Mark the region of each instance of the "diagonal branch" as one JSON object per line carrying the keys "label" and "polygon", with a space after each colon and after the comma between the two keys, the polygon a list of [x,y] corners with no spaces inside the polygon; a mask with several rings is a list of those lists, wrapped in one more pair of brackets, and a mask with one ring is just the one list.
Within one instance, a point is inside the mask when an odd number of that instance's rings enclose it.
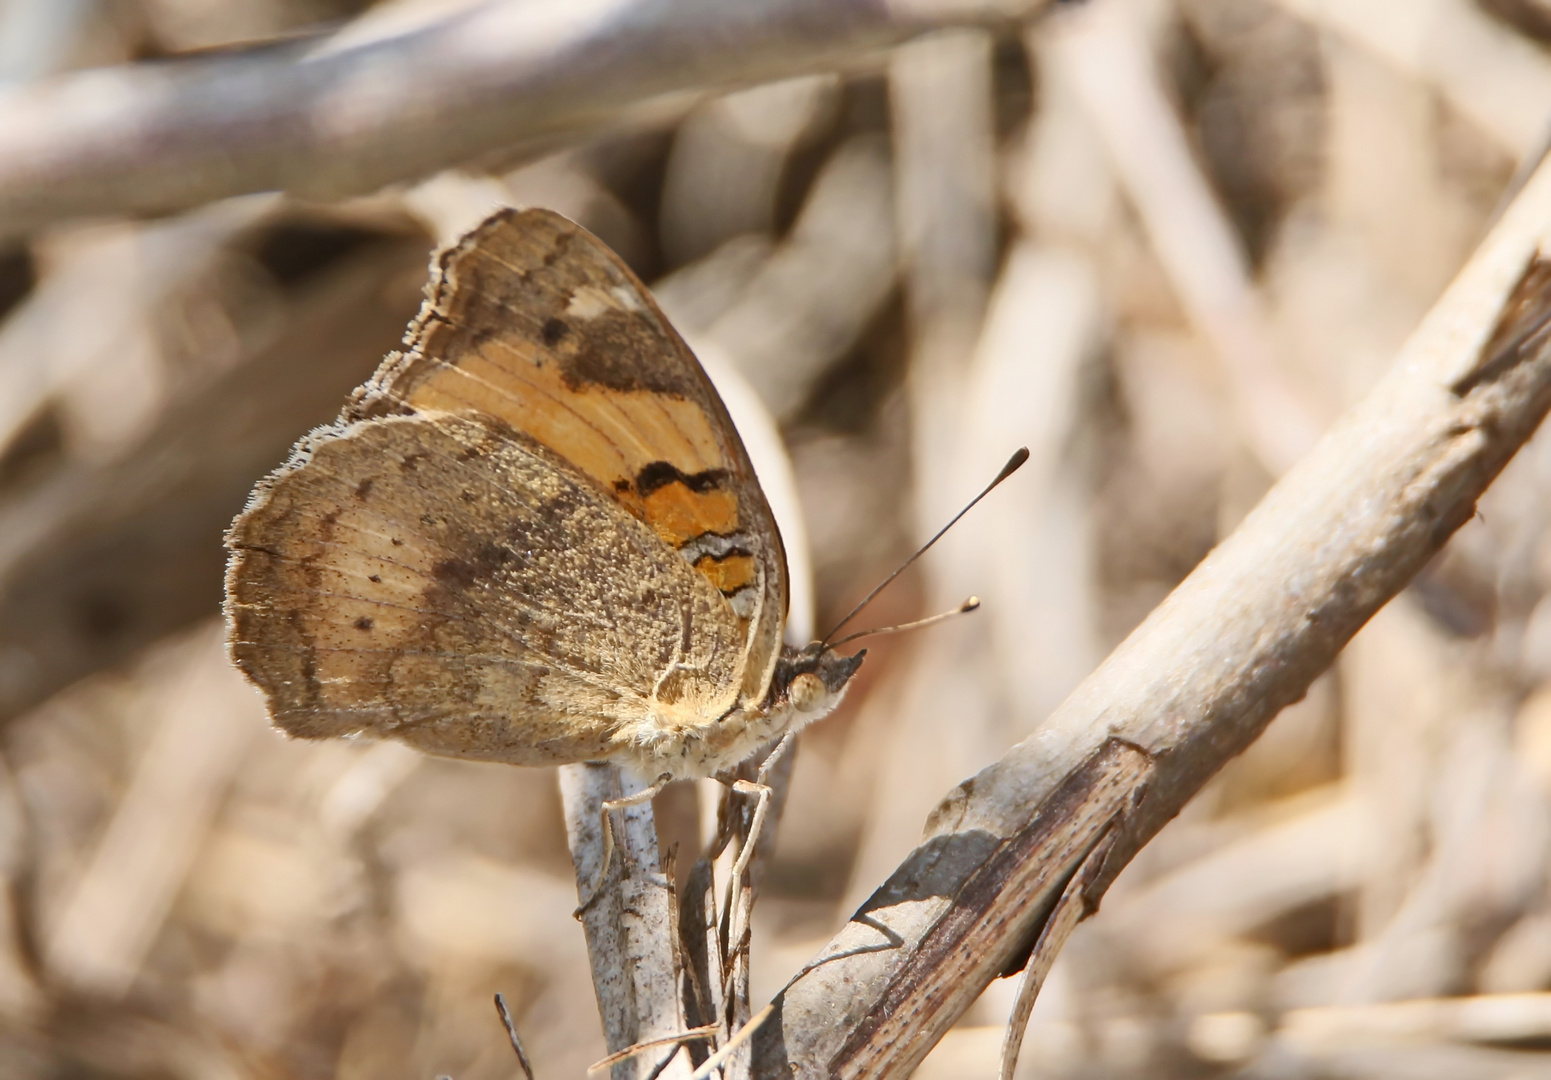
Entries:
{"label": "diagonal branch", "polygon": [[942,24],[1033,14],[1048,0],[977,0],[948,4],[919,0],[590,0],[584,3],[489,0],[427,26],[374,41],[315,39],[218,56],[83,72],[0,96],[0,236],[83,215],[169,212],[240,193],[280,190],[318,199],[360,194],[522,144],[588,130],[667,107],[676,93],[769,80],[832,66]]}
{"label": "diagonal branch", "polygon": [[1090,851],[1110,832],[1114,845],[1083,897],[1091,910],[1115,875],[1218,769],[1252,742],[1282,707],[1298,699],[1366,620],[1409,581],[1475,511],[1475,501],[1551,409],[1551,335],[1541,325],[1551,302],[1551,166],[1544,163],[1403,350],[1390,374],[1271,491],[1257,508],[1030,738],[946,797],[928,824],[927,837],[819,955],[776,999],[778,1013],[755,1037],[755,1077],[905,1075],[994,977],[1022,965],[1047,913]]}

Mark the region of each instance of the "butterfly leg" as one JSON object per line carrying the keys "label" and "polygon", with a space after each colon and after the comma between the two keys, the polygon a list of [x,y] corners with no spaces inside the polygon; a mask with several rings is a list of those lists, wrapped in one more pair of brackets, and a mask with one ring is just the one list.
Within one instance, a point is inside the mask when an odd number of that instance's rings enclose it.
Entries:
{"label": "butterfly leg", "polygon": [[795,734],[789,732],[782,737],[760,767],[754,780],[738,779],[728,785],[733,792],[756,796],[756,803],[741,847],[731,869],[722,921],[726,952],[723,962],[723,1000],[727,1002],[743,1000],[746,1008],[749,932],[755,895],[747,873],[764,827],[774,790],[769,782],[776,766],[793,741]]}
{"label": "butterfly leg", "polygon": [[649,802],[666,787],[672,778],[670,774],[664,774],[646,788],[627,796],[602,802],[600,808],[603,845],[603,856],[598,877],[572,915],[579,918],[600,896],[606,883],[615,848],[612,813],[614,811]]}
{"label": "butterfly leg", "polygon": [[754,781],[738,779],[731,785],[733,790],[745,794],[754,794],[757,800],[747,839],[741,849],[732,869],[732,879],[737,882],[746,870],[752,857],[757,839],[761,834],[773,791],[768,782],[774,767],[795,738],[794,733],[788,732],[783,736],[761,766]]}

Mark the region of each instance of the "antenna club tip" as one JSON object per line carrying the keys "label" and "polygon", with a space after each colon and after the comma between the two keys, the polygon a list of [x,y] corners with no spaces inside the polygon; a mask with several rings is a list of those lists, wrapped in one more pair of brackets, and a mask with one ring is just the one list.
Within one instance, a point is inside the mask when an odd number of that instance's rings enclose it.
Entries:
{"label": "antenna club tip", "polygon": [[961,613],[966,613],[974,611],[981,606],[981,601],[979,597],[972,595],[965,600],[959,609]]}
{"label": "antenna club tip", "polygon": [[992,485],[994,487],[1021,467],[1030,458],[1030,453],[1027,447],[1020,447],[1008,460]]}

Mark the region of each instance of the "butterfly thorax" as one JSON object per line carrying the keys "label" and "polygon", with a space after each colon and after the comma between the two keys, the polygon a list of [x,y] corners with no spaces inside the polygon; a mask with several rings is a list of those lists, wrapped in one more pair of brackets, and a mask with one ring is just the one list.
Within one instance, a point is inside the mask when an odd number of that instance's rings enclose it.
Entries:
{"label": "butterfly thorax", "polygon": [[850,656],[839,655],[816,642],[800,650],[785,645],[777,662],[765,697],[756,704],[739,704],[710,724],[660,726],[615,759],[641,773],[649,781],[665,775],[678,779],[708,778],[733,768],[773,741],[827,715],[839,704],[866,651]]}

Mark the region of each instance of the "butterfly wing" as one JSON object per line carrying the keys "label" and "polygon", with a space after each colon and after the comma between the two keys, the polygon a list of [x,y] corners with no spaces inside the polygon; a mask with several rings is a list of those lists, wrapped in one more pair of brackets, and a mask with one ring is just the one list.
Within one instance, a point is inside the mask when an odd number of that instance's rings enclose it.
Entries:
{"label": "butterfly wing", "polygon": [[367,728],[387,729],[428,749],[526,763],[594,759],[664,721],[694,727],[765,695],[779,651],[786,601],[785,565],[778,532],[731,421],[703,371],[637,279],[601,242],[557,214],[532,210],[497,214],[437,258],[423,311],[411,326],[405,353],[392,355],[347,408],[339,424],[305,439],[292,462],[262,486],[229,535],[228,601],[234,656],[269,693],[277,723],[300,735],[326,735]]}
{"label": "butterfly wing", "polygon": [[396,736],[433,752],[525,764],[600,759],[653,734],[648,726],[678,713],[690,724],[703,704],[726,699],[738,673],[742,640],[719,592],[640,523],[531,441],[473,419],[404,417],[314,434],[294,466],[272,479],[232,529],[228,592],[234,657],[267,692],[276,722],[295,735],[319,737],[369,730]]}

